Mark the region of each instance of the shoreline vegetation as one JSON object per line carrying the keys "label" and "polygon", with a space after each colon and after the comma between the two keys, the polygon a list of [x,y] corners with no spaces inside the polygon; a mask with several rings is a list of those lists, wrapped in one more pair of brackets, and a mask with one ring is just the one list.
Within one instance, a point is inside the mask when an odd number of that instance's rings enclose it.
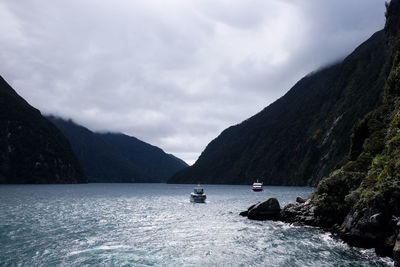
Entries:
{"label": "shoreline vegetation", "polygon": [[341,167],[331,173],[319,183],[317,188],[306,201],[299,200],[295,203],[291,203],[280,209],[276,199],[270,199],[252,206],[240,215],[249,216],[249,219],[278,220],[289,223],[298,223],[322,228],[336,234],[347,243],[354,246],[366,248],[374,248],[378,255],[393,257],[396,266],[400,266],[400,0],[392,0],[387,6],[385,32],[386,39],[390,49],[390,56],[386,63],[386,80],[383,99],[379,107],[369,113],[354,127],[351,137],[351,147],[346,161],[342,163]]}
{"label": "shoreline vegetation", "polygon": [[[393,257],[396,266],[400,266],[400,0],[393,0],[386,4],[386,23],[383,31],[378,32],[340,64],[334,65],[305,77],[286,95],[258,114],[238,125],[230,127],[209,144],[195,164],[176,173],[167,183],[251,184],[254,177],[265,177],[264,185],[318,185],[308,199],[297,198],[295,203],[290,203],[281,209],[278,200],[273,198],[253,205],[240,214],[254,220],[277,220],[289,223],[320,227],[337,235],[350,245],[365,248],[374,248],[378,255]],[[96,173],[104,158],[93,164],[81,164],[85,159],[76,156],[81,147],[73,146],[56,126],[23,99],[0,77],[0,106],[3,111],[0,118],[0,145],[3,149],[0,155],[0,184],[86,183],[104,172]],[[115,136],[103,134],[101,142],[107,139],[108,144],[121,160],[111,170],[126,168],[130,173],[138,173],[136,168],[127,145],[128,136]],[[299,96],[309,90],[315,95],[301,103],[296,102]],[[162,174],[156,173],[152,166],[150,173],[158,179],[166,180],[170,170]],[[186,165],[178,159],[161,153],[182,168]],[[96,155],[105,150],[102,142],[99,150],[94,150]],[[311,119],[316,119],[306,128],[303,123]],[[329,103],[323,106],[319,105],[328,99]],[[94,171],[92,175],[85,173],[89,169]],[[151,174],[145,173],[142,177],[147,178]],[[306,105],[309,109],[301,113]],[[158,160],[154,167],[161,165]]]}

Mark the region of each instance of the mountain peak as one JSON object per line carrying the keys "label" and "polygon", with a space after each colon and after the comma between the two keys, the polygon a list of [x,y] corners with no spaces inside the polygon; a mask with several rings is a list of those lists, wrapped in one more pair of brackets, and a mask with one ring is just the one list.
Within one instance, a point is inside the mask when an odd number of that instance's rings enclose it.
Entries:
{"label": "mountain peak", "polygon": [[316,185],[321,178],[329,173],[347,154],[350,143],[349,137],[354,124],[379,104],[384,87],[385,81],[384,69],[388,52],[386,38],[382,30],[375,34],[341,62],[308,75],[302,79],[282,97],[252,117],[240,124],[230,127],[224,131],[208,145],[194,165],[179,172],[168,181],[172,183],[212,183],[251,184],[254,180],[262,177],[264,184],[275,185]]}
{"label": "mountain peak", "polygon": [[177,160],[177,158],[165,153],[162,149],[144,142],[134,137],[119,133],[97,133],[77,124],[71,120],[66,120],[52,116],[48,116],[49,120],[53,122],[64,134],[70,142],[74,151],[82,165],[89,179],[89,182],[164,182],[176,172],[188,165],[181,160]]}
{"label": "mountain peak", "polygon": [[70,144],[57,128],[45,118],[41,115],[40,111],[29,105],[0,75],[0,183],[81,183],[88,182],[79,163],[72,151]]}
{"label": "mountain peak", "polygon": [[400,28],[400,0],[391,0],[390,3],[386,1],[386,10],[385,14],[386,18],[385,31],[388,36],[390,40],[396,39],[399,34]]}

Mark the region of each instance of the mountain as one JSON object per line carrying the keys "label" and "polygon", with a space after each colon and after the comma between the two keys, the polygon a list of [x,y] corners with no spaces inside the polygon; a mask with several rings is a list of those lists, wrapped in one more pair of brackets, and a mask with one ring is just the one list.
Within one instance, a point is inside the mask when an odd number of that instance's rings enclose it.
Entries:
{"label": "mountain", "polygon": [[75,157],[68,141],[54,125],[41,115],[40,111],[31,106],[12,89],[4,79],[0,76],[0,183],[10,183],[14,184],[29,183],[85,183],[87,180],[79,163]]}
{"label": "mountain", "polygon": [[321,178],[329,173],[346,155],[350,146],[349,136],[354,125],[379,104],[383,90],[385,81],[384,69],[388,55],[388,51],[384,31],[376,33],[341,62],[312,73],[302,79],[282,97],[259,113],[237,125],[230,127],[224,131],[208,145],[194,165],[179,172],[170,179],[168,183],[187,183],[250,184],[258,179],[269,185],[316,185]]}
{"label": "mountain", "polygon": [[54,123],[69,140],[75,153],[89,178],[89,182],[165,182],[176,172],[188,166],[185,162],[171,155],[166,153],[161,149],[144,142],[136,138],[118,133],[95,133],[84,127],[76,124],[70,120],[67,121],[57,117],[49,116],[48,119]]}
{"label": "mountain", "polygon": [[347,158],[340,167],[332,172],[318,184],[317,189],[305,203],[292,203],[286,206],[281,213],[284,221],[293,222],[300,222],[329,229],[337,234],[350,244],[367,248],[374,248],[378,254],[393,257],[395,261],[395,266],[400,266],[400,0],[392,0],[387,6],[385,32],[385,40],[389,47],[384,72],[386,82],[382,99],[379,103],[378,107],[369,113],[354,127],[351,137],[351,146]]}
{"label": "mountain", "polygon": [[154,178],[158,181],[165,182],[174,174],[180,170],[188,166],[184,161],[170,154],[165,153],[162,149],[144,142],[136,138],[122,134],[108,133],[104,134],[99,134],[104,140],[116,148],[126,158],[130,161],[141,167],[142,170],[149,176]]}

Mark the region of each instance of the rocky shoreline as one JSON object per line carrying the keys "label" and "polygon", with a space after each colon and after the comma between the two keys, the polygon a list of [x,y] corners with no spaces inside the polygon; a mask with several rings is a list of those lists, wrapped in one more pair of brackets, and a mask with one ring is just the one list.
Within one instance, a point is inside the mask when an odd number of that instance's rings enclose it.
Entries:
{"label": "rocky shoreline", "polygon": [[374,248],[378,256],[390,256],[395,262],[395,266],[400,266],[400,218],[393,216],[388,217],[383,213],[376,210],[370,210],[361,214],[357,212],[348,214],[341,223],[337,223],[334,212],[328,217],[321,217],[318,213],[318,207],[314,205],[311,198],[306,200],[298,197],[295,203],[290,203],[281,209],[278,200],[274,198],[270,198],[262,202],[253,205],[239,214],[253,220],[268,220],[279,221],[301,225],[306,225],[323,228],[325,230],[335,234],[350,245],[363,248]]}
{"label": "rocky shoreline", "polygon": [[386,78],[384,91],[382,97],[382,103],[354,126],[350,139],[351,143],[348,155],[339,162],[336,169],[320,181],[314,193],[306,200],[297,197],[296,203],[291,203],[281,209],[278,200],[270,199],[252,206],[240,215],[246,216],[250,219],[263,220],[277,220],[289,223],[303,224],[322,228],[335,234],[350,245],[365,248],[374,248],[378,256],[392,256],[396,266],[400,267],[400,0],[392,0],[386,3],[386,22],[384,30],[386,41],[390,51],[384,72]]}

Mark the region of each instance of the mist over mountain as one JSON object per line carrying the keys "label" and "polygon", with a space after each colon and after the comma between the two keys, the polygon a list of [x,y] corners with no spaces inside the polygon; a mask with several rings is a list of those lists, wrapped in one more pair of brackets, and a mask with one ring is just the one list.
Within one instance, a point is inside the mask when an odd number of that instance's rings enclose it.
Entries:
{"label": "mist over mountain", "polygon": [[9,183],[13,184],[28,183],[86,183],[87,179],[79,163],[74,154],[68,141],[58,129],[54,125],[41,115],[40,111],[34,108],[30,105],[14,91],[2,77],[0,77],[0,183]]}
{"label": "mist over mountain", "polygon": [[381,30],[375,34],[341,62],[312,73],[303,78],[281,98],[254,116],[237,125],[230,127],[224,131],[208,145],[194,165],[179,172],[170,179],[168,183],[186,183],[249,184],[258,179],[269,185],[316,185],[321,178],[329,173],[340,160],[345,159],[350,146],[350,136],[353,126],[380,103],[385,81],[384,70],[388,52],[384,34]]}
{"label": "mist over mountain", "polygon": [[282,220],[293,223],[302,223],[329,229],[351,245],[366,248],[374,248],[377,255],[392,257],[394,261],[394,266],[400,266],[400,105],[400,0],[393,0],[386,4],[387,10],[386,14],[385,40],[389,48],[384,70],[385,84],[382,98],[376,108],[364,116],[361,121],[356,124],[352,131],[350,151],[340,167],[333,171],[319,183],[317,188],[307,201],[300,203],[291,203],[285,206],[281,213]]}
{"label": "mist over mountain", "polygon": [[52,116],[48,116],[49,120],[53,122],[69,140],[76,155],[83,167],[89,179],[89,182],[165,182],[176,172],[188,166],[185,162],[172,155],[166,153],[161,149],[151,145],[133,137],[118,133],[95,133],[84,127],[77,124],[70,120],[66,120]]}

